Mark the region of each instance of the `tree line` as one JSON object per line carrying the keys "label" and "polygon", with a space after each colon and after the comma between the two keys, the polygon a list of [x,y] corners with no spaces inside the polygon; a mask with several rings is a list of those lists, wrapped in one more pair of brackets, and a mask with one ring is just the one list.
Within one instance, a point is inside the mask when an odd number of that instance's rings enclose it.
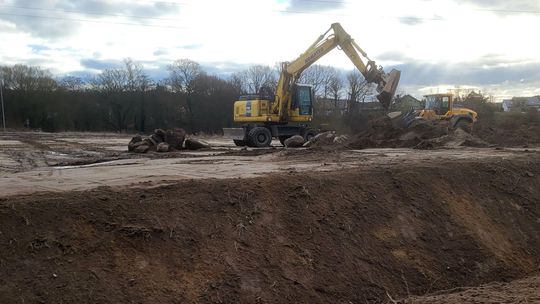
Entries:
{"label": "tree line", "polygon": [[[200,64],[188,59],[181,59],[173,62],[167,67],[168,77],[156,81],[150,77],[141,64],[126,57],[121,67],[106,69],[100,73],[88,78],[69,76],[58,78],[54,77],[51,72],[38,66],[17,65],[11,66],[0,66],[0,77],[3,81],[3,87],[7,127],[16,129],[25,126],[29,128],[52,132],[59,131],[96,131],[137,132],[144,133],[157,128],[168,128],[179,127],[193,133],[203,132],[208,133],[220,132],[222,128],[233,125],[233,103],[240,95],[256,93],[264,87],[275,89],[279,75],[279,68],[261,65],[254,65],[225,77],[207,74]],[[371,93],[371,88],[357,70],[347,73],[329,66],[314,65],[303,72],[299,82],[312,85],[319,100],[347,100],[347,113],[320,108],[328,107],[328,103],[315,103],[315,114],[317,121],[323,122],[327,119],[341,119],[346,114],[355,112],[355,105]]]}

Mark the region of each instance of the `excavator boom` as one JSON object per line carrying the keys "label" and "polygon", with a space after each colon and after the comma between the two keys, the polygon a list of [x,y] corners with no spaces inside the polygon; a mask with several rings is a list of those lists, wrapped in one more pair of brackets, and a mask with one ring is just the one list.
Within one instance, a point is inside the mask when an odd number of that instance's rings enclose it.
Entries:
{"label": "excavator boom", "polygon": [[[338,46],[342,49],[352,62],[365,78],[367,82],[376,84],[378,93],[377,98],[382,105],[384,109],[388,109],[397,89],[400,77],[400,71],[394,69],[389,73],[385,73],[382,68],[377,66],[357,44],[339,23],[335,23],[322,35],[303,53],[296,59],[289,63],[284,63],[278,84],[272,111],[280,116],[280,121],[287,121],[287,110],[290,106],[289,102],[290,100],[289,96],[291,85],[298,80],[302,72],[319,59]],[[366,59],[367,63],[362,60],[362,57]]]}

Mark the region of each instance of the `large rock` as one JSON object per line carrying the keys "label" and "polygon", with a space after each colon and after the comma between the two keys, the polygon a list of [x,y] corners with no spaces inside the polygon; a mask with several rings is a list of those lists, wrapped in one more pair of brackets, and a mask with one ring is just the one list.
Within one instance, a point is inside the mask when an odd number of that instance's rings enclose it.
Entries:
{"label": "large rock", "polygon": [[326,132],[320,133],[315,136],[305,143],[304,144],[303,146],[306,147],[318,146],[331,145],[334,143],[334,139],[336,136],[334,131],[328,131]]}
{"label": "large rock", "polygon": [[138,135],[136,136],[134,136],[128,144],[128,151],[134,151],[134,149],[142,143],[142,137]]}
{"label": "large rock", "polygon": [[158,152],[168,152],[169,150],[169,146],[166,142],[162,142],[157,145],[156,150]]}
{"label": "large rock", "polygon": [[155,129],[154,131],[154,135],[155,135],[159,138],[161,142],[165,141],[165,131],[161,129]]}
{"label": "large rock", "polygon": [[303,137],[299,135],[295,135],[291,137],[286,139],[284,142],[285,147],[295,148],[300,147],[305,143],[305,141]]}
{"label": "large rock", "polygon": [[150,146],[149,146],[145,144],[142,144],[138,146],[134,149],[135,154],[136,153],[146,153],[150,150]]}
{"label": "large rock", "polygon": [[348,140],[349,142],[349,137],[346,135],[339,135],[341,136],[337,136],[333,139],[333,143],[336,144],[343,144],[347,142]]}
{"label": "large rock", "polygon": [[186,139],[185,142],[185,148],[191,150],[196,150],[206,148],[210,148],[210,146],[209,144],[199,140],[193,139]]}
{"label": "large rock", "polygon": [[163,142],[163,140],[160,136],[156,134],[153,134],[149,136],[148,139],[152,142],[153,146],[157,146],[159,143]]}
{"label": "large rock", "polygon": [[169,145],[170,149],[180,150],[182,147],[185,137],[186,132],[182,129],[175,129],[173,130],[169,130],[164,133],[164,141]]}

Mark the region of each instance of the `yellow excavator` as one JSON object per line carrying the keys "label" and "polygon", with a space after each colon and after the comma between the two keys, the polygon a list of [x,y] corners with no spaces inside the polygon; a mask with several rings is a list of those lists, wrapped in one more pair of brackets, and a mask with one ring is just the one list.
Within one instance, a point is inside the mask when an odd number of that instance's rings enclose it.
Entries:
{"label": "yellow excavator", "polygon": [[273,138],[278,138],[282,143],[286,138],[296,135],[302,135],[306,141],[317,134],[316,130],[309,126],[313,116],[313,105],[315,97],[311,86],[297,83],[303,71],[334,48],[339,47],[348,57],[365,78],[367,82],[377,84],[377,97],[385,109],[389,107],[398,85],[400,77],[400,71],[394,69],[388,74],[383,71],[382,67],[378,67],[345,31],[339,23],[335,23],[323,34],[303,53],[296,60],[282,63],[280,75],[275,92],[268,89],[261,90],[258,94],[242,96],[234,104],[234,122],[243,124],[240,128],[224,128],[224,135],[233,139],[236,146],[269,147]]}

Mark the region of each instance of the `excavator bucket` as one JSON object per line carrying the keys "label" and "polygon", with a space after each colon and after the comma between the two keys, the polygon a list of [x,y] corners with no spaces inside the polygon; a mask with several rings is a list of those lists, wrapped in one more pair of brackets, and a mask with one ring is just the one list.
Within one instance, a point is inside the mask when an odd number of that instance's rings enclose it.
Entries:
{"label": "excavator bucket", "polygon": [[400,78],[400,71],[393,69],[386,75],[386,82],[382,90],[378,96],[377,94],[377,98],[382,105],[386,111],[389,107],[395,94]]}

